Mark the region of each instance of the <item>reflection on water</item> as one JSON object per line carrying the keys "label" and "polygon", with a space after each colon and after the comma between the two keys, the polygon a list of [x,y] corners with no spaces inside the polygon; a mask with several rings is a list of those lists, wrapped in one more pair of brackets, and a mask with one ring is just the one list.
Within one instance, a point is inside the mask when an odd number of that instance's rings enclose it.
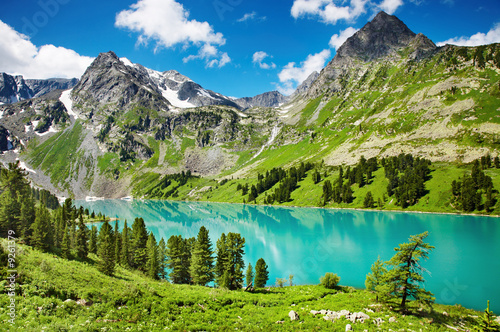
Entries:
{"label": "reflection on water", "polygon": [[144,218],[148,230],[153,232],[157,240],[180,234],[186,237],[195,237],[203,224],[209,231],[213,246],[222,233],[234,232],[241,233],[246,240],[245,259],[253,265],[262,256],[270,268],[269,284],[274,284],[276,278],[286,278],[293,273],[295,284],[316,284],[325,272],[333,272],[341,276],[341,284],[362,288],[372,263],[380,256],[387,261],[394,253],[394,247],[408,240],[408,236],[429,231],[428,242],[436,247],[424,265],[432,274],[426,276],[426,287],[434,293],[438,303],[453,304],[457,303],[483,311],[488,299],[492,300],[492,310],[500,314],[500,287],[497,282],[500,275],[500,220],[493,218],[465,216],[388,212],[276,207],[218,203],[182,202],[147,200],[141,201],[106,200],[93,202],[77,201],[74,204],[120,219],[120,227],[126,219],[130,227],[136,216]]}

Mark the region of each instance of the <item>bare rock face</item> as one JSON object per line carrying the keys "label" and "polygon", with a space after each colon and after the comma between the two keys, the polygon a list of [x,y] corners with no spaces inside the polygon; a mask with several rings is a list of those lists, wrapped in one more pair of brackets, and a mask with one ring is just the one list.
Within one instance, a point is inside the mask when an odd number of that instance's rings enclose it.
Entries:
{"label": "bare rock face", "polygon": [[416,35],[401,21],[397,17],[389,15],[382,11],[370,22],[368,22],[365,26],[352,36],[338,49],[336,58],[355,58],[366,62],[383,57],[395,52],[401,48],[409,45]]}
{"label": "bare rock face", "polygon": [[409,58],[416,60],[420,60],[433,54],[438,49],[432,41],[422,34],[416,34],[407,27],[401,20],[382,11],[370,22],[348,39],[338,50],[335,56],[325,68],[321,72],[319,76],[312,84],[306,95],[307,98],[315,98],[326,90],[338,91],[343,88],[337,78],[347,73],[350,69],[359,67],[367,63],[382,59],[390,60],[400,58],[399,52],[405,49],[409,52]]}
{"label": "bare rock face", "polygon": [[277,91],[269,91],[271,92],[266,92],[253,97],[247,97],[236,99],[235,101],[241,109],[246,109],[254,107],[276,107],[280,105],[288,100],[288,98]]}
{"label": "bare rock face", "polygon": [[78,82],[77,78],[68,79],[60,78],[52,78],[48,79],[25,79],[26,84],[32,92],[32,97],[39,97],[47,94],[55,90],[65,90],[73,88]]}
{"label": "bare rock face", "polygon": [[5,104],[15,103],[16,102],[27,99],[32,98],[33,93],[26,83],[22,76],[19,75],[15,77],[5,73],[0,73],[0,103]]}

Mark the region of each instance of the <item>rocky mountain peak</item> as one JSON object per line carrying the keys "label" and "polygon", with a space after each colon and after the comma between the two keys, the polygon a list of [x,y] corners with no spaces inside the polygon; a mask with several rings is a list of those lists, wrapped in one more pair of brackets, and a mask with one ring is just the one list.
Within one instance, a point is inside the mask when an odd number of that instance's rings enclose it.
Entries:
{"label": "rocky mountain peak", "polygon": [[382,11],[375,16],[375,18],[352,36],[338,49],[336,57],[343,58],[357,58],[366,62],[389,55],[398,49],[409,45],[412,40],[416,37],[416,34],[412,31],[400,20],[395,16],[389,15]]}

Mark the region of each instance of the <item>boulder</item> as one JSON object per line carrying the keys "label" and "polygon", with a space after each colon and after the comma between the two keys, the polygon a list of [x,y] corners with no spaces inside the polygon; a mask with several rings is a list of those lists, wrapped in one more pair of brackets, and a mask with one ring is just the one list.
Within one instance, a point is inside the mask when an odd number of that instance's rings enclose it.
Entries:
{"label": "boulder", "polygon": [[352,331],[353,330],[351,324],[347,324],[345,328],[345,331]]}
{"label": "boulder", "polygon": [[291,310],[288,315],[290,317],[291,321],[294,321],[299,320],[299,316],[298,313],[292,310]]}

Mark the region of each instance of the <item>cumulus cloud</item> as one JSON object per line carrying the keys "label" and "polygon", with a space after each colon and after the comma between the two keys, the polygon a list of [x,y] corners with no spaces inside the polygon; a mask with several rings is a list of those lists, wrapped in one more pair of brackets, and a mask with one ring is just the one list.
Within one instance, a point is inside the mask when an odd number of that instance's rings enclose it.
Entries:
{"label": "cumulus cloud", "polygon": [[36,78],[41,79],[57,77],[62,78],[67,78],[80,77],[93,60],[93,58],[80,55],[74,51],[63,47],[57,47],[53,45],[45,45],[38,47],[31,42],[28,37],[16,31],[11,27],[0,20],[0,52],[0,72],[6,72],[12,74],[18,74],[22,75],[26,78]]}
{"label": "cumulus cloud", "polygon": [[253,54],[252,61],[254,64],[258,64],[261,69],[272,69],[276,68],[276,65],[273,63],[265,63],[264,60],[265,59],[268,57],[273,57],[262,51],[258,51]]}
{"label": "cumulus cloud", "polygon": [[215,32],[212,26],[207,22],[201,22],[189,19],[189,12],[184,9],[183,5],[173,0],[139,0],[138,2],[130,6],[130,9],[119,12],[116,17],[115,26],[121,28],[125,28],[140,33],[138,40],[138,44],[146,44],[150,41],[156,42],[156,46],[155,51],[162,47],[171,48],[177,45],[181,45],[186,48],[193,45],[200,48],[197,55],[189,56],[183,59],[188,61],[192,59],[204,59],[209,67],[218,66],[229,62],[227,53],[224,53],[217,50],[216,46],[220,46],[225,44],[225,40],[222,33]]}
{"label": "cumulus cloud", "polygon": [[359,29],[356,29],[352,27],[348,27],[348,28],[339,32],[339,34],[334,34],[331,38],[329,44],[330,47],[334,49],[338,49],[347,39],[356,33]]}
{"label": "cumulus cloud", "polygon": [[331,57],[331,52],[328,48],[316,54],[312,54],[307,57],[305,61],[301,62],[298,67],[295,62],[291,62],[286,65],[278,75],[281,84],[277,85],[278,90],[285,95],[289,95],[293,93],[297,86],[303,82],[309,75],[315,71],[321,71],[324,67],[326,61]]}
{"label": "cumulus cloud", "polygon": [[403,0],[384,0],[377,6],[379,10],[382,10],[386,12],[391,15],[401,6],[403,5]]}
{"label": "cumulus cloud", "polygon": [[489,44],[494,43],[500,43],[500,23],[498,23],[491,29],[486,33],[479,32],[469,37],[464,36],[452,38],[442,42],[437,43],[438,46],[442,46],[448,44],[456,45],[461,46],[476,46]]}
{"label": "cumulus cloud", "polygon": [[337,6],[334,2],[334,0],[294,0],[291,10],[291,14],[294,18],[298,18],[306,16],[313,17],[318,17],[322,22],[330,24],[335,24],[340,20],[352,21],[359,17],[361,14],[365,13],[365,7],[369,0],[351,0],[348,6]]}

